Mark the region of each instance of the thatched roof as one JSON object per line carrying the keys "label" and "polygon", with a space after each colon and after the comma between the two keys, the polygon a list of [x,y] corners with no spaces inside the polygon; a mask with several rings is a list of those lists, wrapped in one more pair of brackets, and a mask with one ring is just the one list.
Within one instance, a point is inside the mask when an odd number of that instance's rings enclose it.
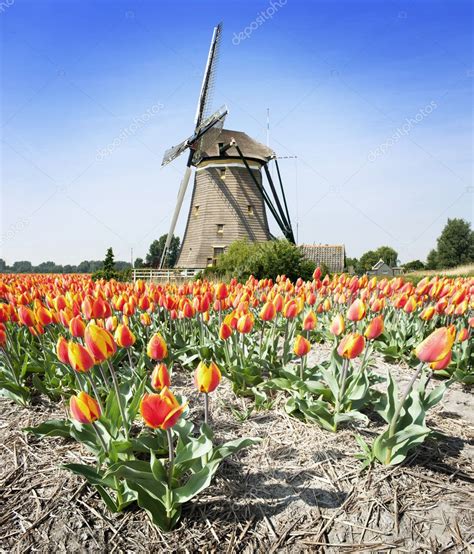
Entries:
{"label": "thatched roof", "polygon": [[[202,153],[202,158],[219,157],[219,143],[227,144],[234,138],[242,152],[245,158],[256,159],[267,163],[275,154],[272,149],[253,139],[243,132],[223,129],[219,135],[215,143]],[[231,147],[225,152],[225,157],[238,157],[239,155],[235,147]]]}
{"label": "thatched roof", "polygon": [[314,244],[312,245],[300,245],[300,248],[304,256],[316,264],[325,264],[331,272],[341,272],[344,270],[345,260],[345,249],[344,245],[330,245]]}

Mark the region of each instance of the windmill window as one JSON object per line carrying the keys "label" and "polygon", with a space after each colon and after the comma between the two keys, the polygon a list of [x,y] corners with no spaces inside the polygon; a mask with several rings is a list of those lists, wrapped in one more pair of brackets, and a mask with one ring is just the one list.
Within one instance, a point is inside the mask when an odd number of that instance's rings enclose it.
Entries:
{"label": "windmill window", "polygon": [[213,258],[209,258],[211,257],[207,258],[207,266],[212,266],[213,264]]}
{"label": "windmill window", "polygon": [[220,168],[219,171],[219,175],[222,180],[225,180],[226,176],[226,168]]}
{"label": "windmill window", "polygon": [[254,215],[253,205],[252,207],[252,205],[248,205],[247,207],[247,211],[248,215]]}
{"label": "windmill window", "polygon": [[218,145],[219,155],[221,155],[221,152],[224,146],[224,143],[223,142],[219,142]]}
{"label": "windmill window", "polygon": [[224,232],[224,224],[217,224],[217,234],[222,236]]}
{"label": "windmill window", "polygon": [[199,210],[200,206],[199,205],[195,205],[194,208],[194,215],[197,216],[199,215]]}

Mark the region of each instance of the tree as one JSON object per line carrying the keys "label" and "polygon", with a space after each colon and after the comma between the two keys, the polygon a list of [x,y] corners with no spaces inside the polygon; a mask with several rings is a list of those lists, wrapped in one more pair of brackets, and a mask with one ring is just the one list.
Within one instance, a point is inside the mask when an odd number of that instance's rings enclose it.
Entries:
{"label": "tree", "polygon": [[[148,254],[146,256],[146,265],[149,267],[159,267],[164,248],[166,241],[167,235],[163,234],[158,240],[154,240],[150,245]],[[164,265],[166,267],[174,267],[177,260],[180,248],[180,237],[173,236],[171,240],[169,249],[168,250]]]}
{"label": "tree", "polygon": [[471,230],[471,226],[469,222],[460,218],[448,219],[448,220],[440,236],[437,240],[437,264],[439,268],[448,268],[464,264],[470,263],[474,261],[474,231]]}
{"label": "tree", "polygon": [[31,262],[27,261],[15,261],[12,267],[12,272],[15,273],[31,273],[32,271],[32,266]]}
{"label": "tree", "polygon": [[359,261],[355,258],[346,257],[345,262],[345,268],[349,269],[352,268],[356,271],[358,266],[359,266]]}
{"label": "tree", "polygon": [[365,273],[370,270],[371,270],[374,265],[381,259],[390,266],[396,266],[398,262],[398,253],[392,248],[388,246],[382,246],[374,250],[376,251],[371,250],[363,254],[360,259],[357,268],[357,273]]}
{"label": "tree", "polygon": [[7,264],[6,264],[5,260],[4,260],[0,258],[0,272],[5,272],[7,268]]}
{"label": "tree", "polygon": [[436,249],[432,249],[429,253],[427,257],[427,261],[425,267],[430,270],[437,269],[438,267],[438,255]]}
{"label": "tree", "polygon": [[404,264],[403,267],[406,271],[414,271],[421,270],[425,269],[425,264],[419,260],[414,260]]}
{"label": "tree", "polygon": [[138,257],[135,260],[134,264],[134,268],[139,269],[144,267],[144,261],[142,258]]}
{"label": "tree", "polygon": [[226,252],[219,257],[215,268],[208,269],[208,273],[213,273],[223,277],[235,277],[239,280],[245,280],[252,274],[258,279],[269,278],[274,278],[278,275],[284,275],[293,280],[301,276],[305,280],[311,279],[316,265],[304,257],[300,248],[284,239],[257,243],[253,243],[246,240],[236,241],[229,246]]}
{"label": "tree", "polygon": [[115,269],[114,256],[112,247],[109,247],[107,250],[105,259],[103,263],[103,272],[107,274],[114,271]]}

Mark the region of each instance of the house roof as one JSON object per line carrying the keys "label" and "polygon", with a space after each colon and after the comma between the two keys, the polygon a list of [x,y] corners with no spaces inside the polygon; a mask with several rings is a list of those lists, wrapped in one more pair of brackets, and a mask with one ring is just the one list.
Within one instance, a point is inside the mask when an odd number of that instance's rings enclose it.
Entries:
{"label": "house roof", "polygon": [[315,244],[311,245],[304,244],[299,246],[304,256],[315,263],[324,263],[333,271],[342,271],[344,267],[345,255],[345,245],[339,245]]}
{"label": "house roof", "polygon": [[[245,158],[251,158],[260,160],[265,163],[275,156],[274,150],[253,139],[243,132],[226,129],[222,129],[222,130],[215,142],[204,151],[201,153],[202,159],[213,157],[219,157],[219,143],[228,144],[233,138],[236,141]],[[230,147],[225,154],[226,157],[240,157],[235,147]]]}
{"label": "house roof", "polygon": [[383,259],[379,259],[379,260],[372,268],[373,271],[375,271],[379,269],[382,265],[386,265]]}

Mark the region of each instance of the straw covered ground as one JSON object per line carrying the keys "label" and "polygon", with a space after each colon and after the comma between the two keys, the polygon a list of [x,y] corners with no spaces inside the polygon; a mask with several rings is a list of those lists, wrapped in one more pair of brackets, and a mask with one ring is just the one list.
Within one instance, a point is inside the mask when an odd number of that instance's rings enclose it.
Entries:
{"label": "straw covered ground", "polygon": [[[96,492],[79,478],[62,469],[61,464],[73,462],[92,462],[92,458],[75,443],[61,439],[39,440],[23,432],[21,428],[66,415],[65,405],[53,405],[42,398],[28,409],[20,408],[8,400],[0,399],[0,552],[11,552],[363,552],[469,552],[473,546],[474,474],[472,461],[474,450],[474,421],[472,394],[455,384],[428,417],[428,423],[438,436],[426,442],[401,466],[389,468],[377,466],[362,472],[360,463],[354,456],[358,448],[352,436],[359,432],[369,440],[383,425],[374,415],[368,428],[348,428],[333,434],[290,417],[283,410],[284,397],[278,397],[272,409],[264,412],[251,411],[251,401],[235,397],[226,379],[212,397],[213,426],[219,439],[231,439],[237,436],[260,436],[263,441],[222,465],[213,484],[186,508],[177,529],[165,535],[150,524],[144,512],[133,509],[117,515],[108,513]],[[199,420],[201,403],[190,385],[191,379],[187,374],[179,374],[173,388],[190,396],[191,416]],[[406,381],[412,370],[403,366],[390,366],[399,381]],[[385,372],[387,365],[380,358],[376,360],[377,371]],[[324,352],[315,352],[312,357],[324,356]]]}

